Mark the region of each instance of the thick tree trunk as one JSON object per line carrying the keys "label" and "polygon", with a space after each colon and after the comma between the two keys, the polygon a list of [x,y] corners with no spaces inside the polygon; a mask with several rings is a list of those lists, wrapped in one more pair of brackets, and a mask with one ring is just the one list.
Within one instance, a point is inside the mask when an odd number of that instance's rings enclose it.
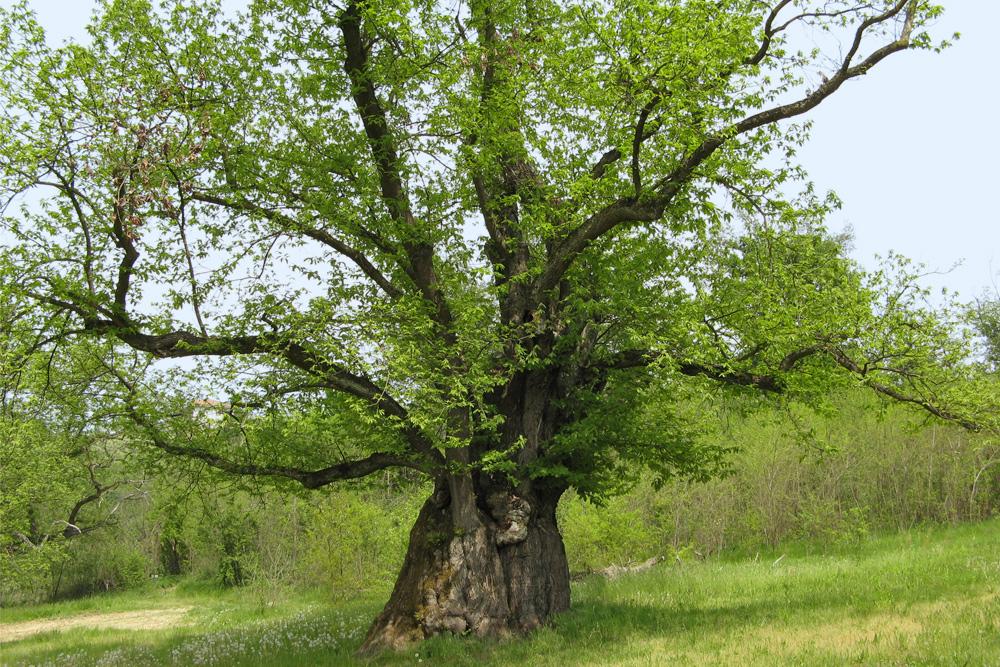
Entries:
{"label": "thick tree trunk", "polygon": [[[434,494],[426,501],[410,534],[410,541],[404,564],[389,601],[372,626],[359,652],[367,655],[387,648],[397,650],[438,633],[471,634],[482,637],[500,637],[537,628],[555,613],[566,610],[570,603],[569,575],[564,546],[556,525],[555,510],[561,491],[519,491],[478,481],[471,485],[476,495],[470,499],[476,520],[468,522],[469,511],[456,508],[455,490],[462,486],[441,479]],[[455,527],[458,521],[465,522],[466,528]]]}

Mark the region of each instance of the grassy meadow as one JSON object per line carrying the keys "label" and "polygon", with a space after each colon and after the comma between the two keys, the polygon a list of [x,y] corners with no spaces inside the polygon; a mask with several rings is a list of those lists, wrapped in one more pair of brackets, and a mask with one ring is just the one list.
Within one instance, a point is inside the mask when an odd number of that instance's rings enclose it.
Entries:
{"label": "grassy meadow", "polygon": [[[406,652],[360,661],[352,655],[385,593],[334,604],[321,596],[254,586],[224,591],[184,581],[163,581],[144,590],[3,610],[4,636],[25,623],[62,622],[65,630],[52,629],[0,645],[3,665],[478,665],[729,665],[764,664],[1000,665],[1000,519],[977,524],[913,530],[821,550],[806,542],[748,556],[665,562],[650,571],[610,580],[595,575],[575,583],[573,609],[528,639],[489,644],[468,638],[435,638]],[[72,618],[100,613],[127,620],[146,615],[157,630],[74,628]]]}

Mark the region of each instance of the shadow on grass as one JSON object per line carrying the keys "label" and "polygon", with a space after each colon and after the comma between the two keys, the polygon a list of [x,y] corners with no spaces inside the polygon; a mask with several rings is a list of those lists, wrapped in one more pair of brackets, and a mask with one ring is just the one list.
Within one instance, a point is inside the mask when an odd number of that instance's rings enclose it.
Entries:
{"label": "shadow on grass", "polygon": [[966,601],[996,586],[986,553],[1000,553],[1000,536],[984,533],[983,528],[953,531],[953,539],[935,544],[939,531],[887,540],[889,544],[870,544],[849,554],[788,559],[781,567],[747,563],[698,563],[689,568],[663,569],[613,582],[596,579],[582,581],[576,588],[574,608],[528,638],[495,643],[467,639],[435,638],[405,654],[381,657],[367,664],[413,664],[415,657],[425,664],[472,665],[479,667],[492,664],[573,665],[587,663],[613,664],[612,658],[657,642],[668,653],[739,650],[759,629],[794,634],[801,629],[821,636],[826,625],[878,626],[885,614],[905,614],[909,606]]}

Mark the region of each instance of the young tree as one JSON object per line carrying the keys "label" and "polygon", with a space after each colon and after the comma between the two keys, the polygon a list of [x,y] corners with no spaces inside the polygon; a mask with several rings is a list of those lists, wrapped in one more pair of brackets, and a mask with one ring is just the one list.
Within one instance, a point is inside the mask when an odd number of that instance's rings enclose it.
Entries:
{"label": "young tree", "polygon": [[[491,636],[534,628],[569,605],[569,575],[554,508],[567,487],[596,497],[618,485],[623,467],[639,462],[659,476],[711,474],[726,447],[692,439],[677,404],[714,384],[771,392],[810,390],[849,376],[885,394],[974,427],[921,382],[924,369],[958,362],[942,353],[943,332],[932,318],[906,311],[906,291],[885,293],[881,275],[864,277],[819,226],[833,200],[780,194],[805,177],[791,161],[808,128],[793,121],[900,51],[939,48],[925,31],[941,9],[925,0],[610,0],[502,0],[441,3],[430,0],[256,0],[237,22],[220,21],[218,2],[200,0],[104,0],[90,29],[90,44],[50,48],[24,6],[2,13],[2,189],[11,196],[31,192],[33,205],[5,214],[8,287],[35,300],[54,345],[72,336],[105,338],[160,359],[194,359],[154,381],[120,371],[121,401],[148,443],[236,474],[289,478],[312,488],[398,466],[432,478],[435,487],[415,522],[402,572],[363,648],[395,647],[443,631]],[[283,418],[298,405],[320,405],[323,417],[287,444],[268,430],[212,441],[177,415],[203,388]],[[176,387],[174,408],[154,397],[162,386]],[[830,49],[798,50],[806,36]]]}
{"label": "young tree", "polygon": [[[122,507],[144,495],[139,466],[129,466],[130,451],[121,440],[120,421],[94,398],[106,388],[117,390],[118,381],[101,383],[101,377],[106,375],[108,345],[95,345],[91,341],[65,342],[57,351],[36,335],[44,330],[34,318],[32,304],[4,289],[0,299],[0,569],[3,573],[0,602],[34,600],[58,591],[49,586],[49,570],[67,556],[67,542],[115,526]],[[35,349],[45,349],[45,354],[31,354]]]}

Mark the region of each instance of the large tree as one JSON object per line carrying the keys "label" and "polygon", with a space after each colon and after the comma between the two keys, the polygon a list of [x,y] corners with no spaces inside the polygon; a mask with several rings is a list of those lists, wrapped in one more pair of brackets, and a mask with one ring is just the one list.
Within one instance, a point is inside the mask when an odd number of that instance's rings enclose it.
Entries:
{"label": "large tree", "polygon": [[[190,359],[150,379],[109,365],[123,410],[145,443],[238,474],[289,478],[311,489],[397,466],[428,476],[435,486],[413,526],[403,571],[364,648],[394,647],[442,631],[490,636],[531,629],[570,605],[569,574],[554,509],[569,486],[595,497],[621,485],[622,472],[639,463],[658,476],[711,474],[728,445],[700,441],[687,426],[695,395],[715,386],[818,395],[832,380],[848,378],[941,416],[975,426],[928,377],[929,369],[962,361],[947,354],[946,332],[914,302],[909,286],[861,273],[820,225],[835,200],[815,196],[793,158],[808,126],[792,122],[899,52],[938,48],[924,29],[941,10],[925,0],[473,0],[453,3],[430,0],[258,0],[235,22],[222,21],[217,2],[198,0],[104,0],[91,24],[89,43],[50,48],[24,5],[0,14],[1,188],[25,206],[4,212],[4,286],[35,301],[36,350],[52,350],[73,337],[105,339],[160,359]],[[210,392],[272,425],[212,439],[183,415],[197,392]],[[296,406],[310,406],[310,428],[290,427]],[[850,122],[883,122],[899,110],[875,110]]]}

